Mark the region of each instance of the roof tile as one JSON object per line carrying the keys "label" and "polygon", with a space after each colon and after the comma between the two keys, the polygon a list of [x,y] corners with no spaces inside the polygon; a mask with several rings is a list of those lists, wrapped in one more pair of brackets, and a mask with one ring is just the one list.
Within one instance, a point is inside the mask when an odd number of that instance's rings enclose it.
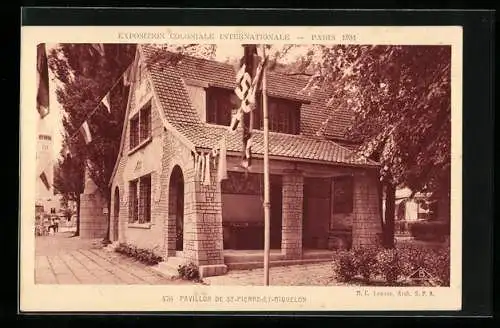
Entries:
{"label": "roof tile", "polygon": [[[301,109],[301,135],[292,135],[269,132],[269,152],[271,156],[290,157],[301,159],[323,161],[335,163],[369,165],[376,165],[376,163],[360,157],[350,150],[333,141],[315,137],[315,133],[319,130],[323,123],[330,116],[324,136],[332,138],[341,138],[351,121],[348,110],[334,110],[326,106],[328,95],[321,91],[316,91],[310,95],[301,92],[306,82],[302,79],[296,77],[270,72],[268,76],[268,95],[295,100],[303,102]],[[210,149],[217,146],[224,133],[227,133],[227,151],[241,151],[242,145],[242,138],[241,129],[229,134],[227,127],[203,123],[192,106],[183,79],[195,79],[217,87],[230,88],[235,88],[235,72],[233,67],[228,64],[187,56],[183,56],[176,65],[166,65],[158,62],[152,63],[149,69],[153,82],[153,86],[158,96],[168,121],[198,147]],[[263,131],[254,130],[252,152],[256,154],[263,154]],[[141,48],[147,59],[154,55],[155,48],[143,45]]]}

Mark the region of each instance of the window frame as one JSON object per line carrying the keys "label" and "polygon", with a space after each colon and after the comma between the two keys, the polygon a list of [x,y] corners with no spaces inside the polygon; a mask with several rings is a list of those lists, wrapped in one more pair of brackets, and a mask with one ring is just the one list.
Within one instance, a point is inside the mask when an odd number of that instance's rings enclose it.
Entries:
{"label": "window frame", "polygon": [[152,103],[150,98],[149,100],[145,102],[143,106],[139,109],[137,113],[132,116],[129,120],[130,127],[129,130],[129,147],[131,151],[141,147],[141,146],[149,141],[152,137]]}
{"label": "window frame", "polygon": [[147,174],[129,181],[129,219],[128,221],[129,225],[148,225],[152,224],[152,178],[151,173]]}
{"label": "window frame", "polygon": [[[232,112],[234,106],[231,101],[231,97],[233,90],[217,87],[209,87],[205,89],[205,111],[206,123],[217,125],[229,126],[230,122],[231,122]],[[222,103],[222,106],[219,105]]]}

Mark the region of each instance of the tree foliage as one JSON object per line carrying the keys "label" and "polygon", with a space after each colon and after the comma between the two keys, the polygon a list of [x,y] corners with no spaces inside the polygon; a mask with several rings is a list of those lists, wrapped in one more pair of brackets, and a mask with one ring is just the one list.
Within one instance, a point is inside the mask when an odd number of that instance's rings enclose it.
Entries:
{"label": "tree foliage", "polygon": [[[135,53],[135,45],[121,44],[103,44],[100,52],[97,45],[85,44],[62,44],[57,48],[53,49],[49,56],[49,65],[56,77],[63,85],[56,90],[57,99],[63,110],[64,143],[70,147],[72,163],[84,163],[89,172],[90,177],[96,184],[104,197],[109,199],[110,195],[108,185],[114,166],[119,148],[126,104],[129,90],[121,82],[116,83],[132,61]],[[87,145],[78,133],[78,129],[85,120],[88,122],[92,137],[92,142]],[[110,114],[100,102],[113,85],[110,95]],[[89,119],[89,116],[96,107],[99,107]],[[65,157],[63,162],[69,158]]]}
{"label": "tree foliage", "polygon": [[354,122],[348,132],[348,137],[360,142],[359,152],[381,162],[381,175],[384,182],[397,186],[407,186],[414,192],[423,191],[436,192],[449,189],[451,118],[451,97],[450,82],[451,46],[380,46],[346,45],[324,46],[314,46],[311,51],[299,60],[298,66],[300,70],[312,74],[308,88],[323,88],[330,91],[332,111],[338,106],[346,106],[351,109],[354,115]]}

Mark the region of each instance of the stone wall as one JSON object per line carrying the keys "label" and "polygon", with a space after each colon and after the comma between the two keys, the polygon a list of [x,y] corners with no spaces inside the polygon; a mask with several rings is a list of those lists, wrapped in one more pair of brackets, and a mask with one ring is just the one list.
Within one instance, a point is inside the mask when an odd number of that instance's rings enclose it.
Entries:
{"label": "stone wall", "polygon": [[354,211],[352,229],[353,248],[379,245],[381,241],[381,237],[382,229],[380,215],[378,191],[377,185],[379,181],[376,174],[369,171],[356,173],[354,176]]}
{"label": "stone wall", "polygon": [[292,259],[302,258],[302,235],[303,203],[303,177],[300,175],[288,174],[283,176],[282,193],[283,197],[282,208],[282,240],[281,249],[286,258]]}

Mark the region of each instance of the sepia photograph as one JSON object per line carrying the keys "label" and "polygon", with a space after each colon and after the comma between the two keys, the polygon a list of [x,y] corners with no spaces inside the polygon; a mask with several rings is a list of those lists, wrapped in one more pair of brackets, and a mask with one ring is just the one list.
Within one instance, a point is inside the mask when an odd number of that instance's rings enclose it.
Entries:
{"label": "sepia photograph", "polygon": [[[33,79],[36,71],[36,110],[29,113],[36,138],[36,170],[32,219],[22,218],[33,241],[26,245],[33,263],[22,272],[32,285],[47,288],[71,287],[142,286],[156,285],[163,291],[162,303],[182,303],[193,307],[203,303],[231,305],[238,296],[240,304],[305,306],[315,291],[294,293],[288,287],[349,288],[351,297],[391,298],[393,302],[417,297],[424,307],[427,296],[438,302],[434,292],[460,285],[460,280],[453,281],[453,267],[460,267],[460,239],[461,215],[453,216],[453,185],[452,122],[456,110],[452,101],[453,43],[410,44],[359,42],[357,33],[332,35],[318,31],[307,33],[308,44],[280,32],[214,33],[200,29],[201,33],[118,33],[117,42],[73,42],[36,39],[36,52],[30,53]],[[246,292],[218,299],[215,291],[247,286],[268,288],[255,294]],[[170,292],[177,288],[187,288],[193,292]]]}

